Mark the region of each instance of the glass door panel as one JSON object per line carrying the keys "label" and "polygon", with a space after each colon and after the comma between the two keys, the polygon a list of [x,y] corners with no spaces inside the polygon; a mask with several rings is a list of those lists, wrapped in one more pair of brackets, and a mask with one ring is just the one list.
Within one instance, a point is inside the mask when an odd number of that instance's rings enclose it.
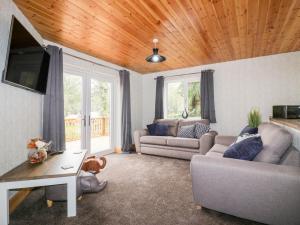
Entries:
{"label": "glass door panel", "polygon": [[83,96],[82,92],[83,82],[82,77],[68,74],[64,74],[64,109],[65,127],[66,149],[68,150],[81,149],[83,139],[82,115]]}
{"label": "glass door panel", "polygon": [[90,134],[90,153],[97,153],[111,149],[111,82],[102,81],[97,79],[90,79],[90,114],[89,118]]}

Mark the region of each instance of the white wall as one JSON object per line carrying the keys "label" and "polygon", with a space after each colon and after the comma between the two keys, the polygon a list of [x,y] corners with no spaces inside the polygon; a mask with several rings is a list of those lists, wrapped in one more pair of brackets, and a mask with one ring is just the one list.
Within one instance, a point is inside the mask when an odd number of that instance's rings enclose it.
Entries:
{"label": "white wall", "polygon": [[[77,57],[73,57],[66,54],[64,56],[64,71],[66,72],[74,70],[78,73],[82,75],[89,74],[94,74],[100,77],[107,77],[115,80],[116,84],[116,88],[115,92],[116,100],[115,104],[116,112],[115,110],[116,116],[115,129],[116,133],[114,136],[115,147],[119,147],[121,144],[121,109],[119,81],[119,74],[117,70],[127,69],[130,73],[131,97],[131,107],[132,127],[132,131],[142,128],[142,95],[141,91],[142,83],[142,78],[141,74],[123,67],[104,61],[88,55],[52,42],[45,40],[44,41],[45,44],[55,45],[59,47],[63,48],[63,52],[70,54]],[[96,64],[96,63],[114,68],[110,69]]]}
{"label": "white wall", "polygon": [[[0,174],[4,173],[26,160],[28,151],[26,147],[28,140],[33,137],[41,137],[41,128],[42,124],[41,114],[42,104],[41,106],[42,95],[4,84],[0,82]],[[17,18],[41,44],[43,41],[41,37],[11,0],[0,0],[0,67],[1,77],[5,64],[8,42],[11,19],[12,14],[16,16]]]}
{"label": "white wall", "polygon": [[155,82],[153,78],[159,75],[170,76],[177,74],[182,74],[195,72],[199,72],[204,69],[214,69],[215,103],[217,123],[211,126],[221,134],[232,135],[237,135],[242,128],[247,122],[247,114],[252,107],[259,107],[264,121],[268,121],[269,116],[272,114],[272,106],[282,104],[300,104],[300,52],[299,52],[288,53],[262,57],[234,61],[201,66],[144,75],[143,78],[143,126],[151,122],[154,116],[155,94]]}

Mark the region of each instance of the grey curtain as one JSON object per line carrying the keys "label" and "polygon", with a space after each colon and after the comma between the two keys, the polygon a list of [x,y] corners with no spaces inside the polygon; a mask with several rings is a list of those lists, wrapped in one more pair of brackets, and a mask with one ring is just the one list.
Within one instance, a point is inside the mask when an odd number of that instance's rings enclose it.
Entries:
{"label": "grey curtain", "polygon": [[55,46],[48,46],[47,51],[50,55],[50,63],[49,68],[47,88],[43,103],[43,139],[48,141],[53,140],[53,150],[65,150],[65,137],[64,114],[63,81],[63,55],[62,50]]}
{"label": "grey curtain", "polygon": [[120,72],[119,70],[120,82],[121,98],[122,103],[121,110],[121,147],[123,152],[131,152],[132,150],[132,140],[131,119],[131,113],[130,92],[130,75],[128,71],[126,70],[121,70]]}
{"label": "grey curtain", "polygon": [[215,109],[214,98],[214,86],[213,75],[214,71],[212,70],[204,70],[206,71],[201,71],[201,91],[200,89],[201,97],[201,116],[203,119],[207,119],[212,123],[216,123]]}
{"label": "grey curtain", "polygon": [[162,76],[160,76],[156,78],[156,91],[155,108],[155,119],[162,119],[164,116],[163,104],[164,86],[164,77]]}

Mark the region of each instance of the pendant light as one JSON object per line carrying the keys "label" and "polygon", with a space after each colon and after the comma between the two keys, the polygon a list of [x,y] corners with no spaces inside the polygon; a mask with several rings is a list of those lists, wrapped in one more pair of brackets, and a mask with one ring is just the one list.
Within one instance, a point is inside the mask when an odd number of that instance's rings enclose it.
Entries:
{"label": "pendant light", "polygon": [[146,60],[147,62],[152,63],[158,63],[162,62],[166,60],[166,57],[163,56],[158,54],[158,50],[159,50],[156,45],[158,43],[158,39],[153,39],[154,46],[153,50],[153,54],[147,57]]}

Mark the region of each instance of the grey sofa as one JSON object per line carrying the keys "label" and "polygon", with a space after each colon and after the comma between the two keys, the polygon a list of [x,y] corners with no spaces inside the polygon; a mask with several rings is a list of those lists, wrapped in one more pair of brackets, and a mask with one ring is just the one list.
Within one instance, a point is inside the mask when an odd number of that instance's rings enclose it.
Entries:
{"label": "grey sofa", "polygon": [[213,148],[205,155],[198,155],[193,157],[191,161],[191,169],[193,193],[195,202],[203,207],[240,217],[268,224],[279,225],[293,225],[300,224],[300,152],[291,146],[292,140],[291,134],[282,128],[276,125],[268,123],[264,123],[259,126],[259,132],[261,135],[264,146],[263,150],[259,153],[253,161],[247,161],[225,158],[223,158],[223,154],[229,145],[235,141],[236,137],[226,136],[216,136]]}
{"label": "grey sofa", "polygon": [[192,138],[185,138],[177,137],[177,133],[181,126],[191,125],[197,122],[203,123],[209,125],[209,121],[204,119],[202,120],[188,120],[166,119],[160,119],[155,122],[169,125],[168,136],[150,136],[147,129],[139,131],[134,131],[134,140],[137,153],[140,153],[178,158],[185,159],[191,159],[192,156],[196,154],[203,154],[207,153],[209,149],[213,146],[214,138],[217,134],[215,131],[211,131],[202,136],[200,139]]}

